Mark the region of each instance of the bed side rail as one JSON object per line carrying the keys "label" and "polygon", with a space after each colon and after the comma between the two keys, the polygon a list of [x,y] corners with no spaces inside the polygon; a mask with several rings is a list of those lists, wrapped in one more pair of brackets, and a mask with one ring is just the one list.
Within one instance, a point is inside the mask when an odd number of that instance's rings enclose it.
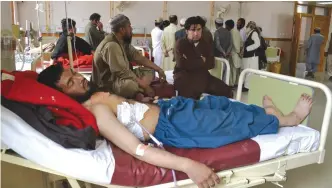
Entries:
{"label": "bed side rail", "polygon": [[[229,85],[230,75],[230,64],[228,60],[223,58],[215,57],[215,60],[219,61],[225,64],[226,66],[226,73],[225,78],[226,78],[225,82],[228,86]],[[222,67],[221,72],[222,77],[220,78],[222,81],[223,74],[223,70],[224,70]]]}
{"label": "bed side rail", "polygon": [[330,121],[332,104],[332,93],[330,89],[325,85],[324,84],[312,81],[284,75],[269,72],[258,70],[250,69],[246,69],[242,71],[240,75],[238,84],[236,100],[240,101],[241,100],[242,88],[244,81],[245,75],[249,73],[251,73],[268,77],[277,79],[288,82],[293,83],[299,84],[311,87],[320,89],[323,91],[325,95],[327,100],[323,118],[323,122],[322,124],[320,142],[319,151],[324,152],[329,125]]}

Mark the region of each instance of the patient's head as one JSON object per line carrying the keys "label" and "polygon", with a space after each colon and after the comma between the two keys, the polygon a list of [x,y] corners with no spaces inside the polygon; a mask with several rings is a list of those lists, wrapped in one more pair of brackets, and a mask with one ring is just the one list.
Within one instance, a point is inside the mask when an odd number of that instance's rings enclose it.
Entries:
{"label": "patient's head", "polygon": [[193,42],[197,42],[201,39],[202,33],[202,28],[204,27],[205,23],[203,19],[199,16],[194,16],[196,17],[191,17],[186,20],[184,27],[185,28],[188,40],[192,41]]}
{"label": "patient's head", "polygon": [[94,92],[96,91],[96,87],[79,73],[73,71],[69,68],[64,68],[61,63],[56,63],[56,64],[49,66],[38,75],[38,82],[39,82],[50,87],[58,90],[66,94],[81,103],[89,99]]}

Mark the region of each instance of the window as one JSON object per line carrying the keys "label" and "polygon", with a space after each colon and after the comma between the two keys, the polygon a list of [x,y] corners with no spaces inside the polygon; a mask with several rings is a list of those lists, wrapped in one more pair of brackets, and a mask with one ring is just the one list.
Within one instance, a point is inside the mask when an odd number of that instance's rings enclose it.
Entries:
{"label": "window", "polygon": [[328,8],[326,7],[315,7],[315,15],[328,16]]}
{"label": "window", "polygon": [[297,13],[301,13],[312,14],[313,10],[313,8],[311,6],[299,5],[297,7]]}

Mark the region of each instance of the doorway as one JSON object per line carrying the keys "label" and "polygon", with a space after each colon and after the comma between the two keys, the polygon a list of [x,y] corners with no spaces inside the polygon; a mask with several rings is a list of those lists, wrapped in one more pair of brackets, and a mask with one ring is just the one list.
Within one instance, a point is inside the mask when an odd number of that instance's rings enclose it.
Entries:
{"label": "doorway", "polygon": [[307,45],[308,40],[313,33],[315,28],[318,27],[321,29],[321,33],[325,39],[320,51],[320,61],[318,67],[318,72],[323,72],[325,67],[324,58],[324,48],[328,38],[330,21],[331,8],[318,6],[314,5],[308,5],[298,4],[296,1],[295,4],[293,27],[292,50],[290,66],[290,75],[295,76],[296,69],[297,63],[306,63],[306,59],[307,57],[305,52]]}

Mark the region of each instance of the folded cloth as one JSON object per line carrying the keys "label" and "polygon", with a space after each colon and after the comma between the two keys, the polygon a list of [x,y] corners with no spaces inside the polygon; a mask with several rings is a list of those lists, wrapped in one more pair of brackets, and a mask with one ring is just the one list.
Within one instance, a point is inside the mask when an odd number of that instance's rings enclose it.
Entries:
{"label": "folded cloth", "polygon": [[12,79],[1,80],[1,96],[3,96],[10,100],[32,104],[39,105],[43,105],[48,107],[52,112],[56,118],[57,125],[72,126],[78,129],[83,129],[87,127],[92,127],[98,135],[99,131],[97,125],[96,120],[92,113],[75,100],[64,94],[54,89],[42,84],[37,81],[38,73],[31,71],[24,71],[26,72],[17,71],[10,73],[2,70],[2,79],[4,74],[9,74],[15,77]]}

